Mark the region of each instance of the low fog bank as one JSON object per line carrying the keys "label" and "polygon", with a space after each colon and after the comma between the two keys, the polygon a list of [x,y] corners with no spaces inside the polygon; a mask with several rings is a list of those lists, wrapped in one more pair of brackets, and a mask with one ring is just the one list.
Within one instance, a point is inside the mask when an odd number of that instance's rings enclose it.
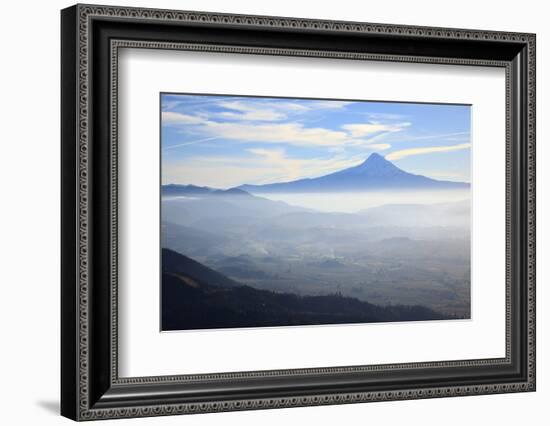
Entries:
{"label": "low fog bank", "polygon": [[353,213],[370,208],[391,204],[430,204],[447,203],[470,200],[470,189],[456,189],[458,190],[418,191],[381,191],[359,192],[327,193],[267,193],[259,194],[261,197],[276,201],[282,201],[290,205],[326,212],[340,212]]}

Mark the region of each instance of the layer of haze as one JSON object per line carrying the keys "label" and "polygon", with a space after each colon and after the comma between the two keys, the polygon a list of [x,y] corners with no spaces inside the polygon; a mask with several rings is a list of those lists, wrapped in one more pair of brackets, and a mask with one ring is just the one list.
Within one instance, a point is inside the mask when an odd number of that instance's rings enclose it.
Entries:
{"label": "layer of haze", "polygon": [[262,197],[275,201],[282,201],[290,205],[312,209],[324,212],[336,212],[355,213],[368,208],[386,205],[403,204],[434,204],[470,200],[470,190],[450,190],[448,191],[401,191],[355,192],[333,193],[308,193],[304,194],[288,193],[271,193],[261,194]]}

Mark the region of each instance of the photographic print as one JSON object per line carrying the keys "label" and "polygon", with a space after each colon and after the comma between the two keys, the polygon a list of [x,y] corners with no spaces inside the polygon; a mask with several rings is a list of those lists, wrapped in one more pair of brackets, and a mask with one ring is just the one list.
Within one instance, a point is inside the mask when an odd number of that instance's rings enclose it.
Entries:
{"label": "photographic print", "polygon": [[470,319],[471,287],[471,105],[197,94],[161,93],[161,331],[208,329]]}
{"label": "photographic print", "polygon": [[204,413],[530,392],[536,391],[536,41],[535,33],[404,25],[77,4],[61,11],[61,322],[61,415],[76,421]]}

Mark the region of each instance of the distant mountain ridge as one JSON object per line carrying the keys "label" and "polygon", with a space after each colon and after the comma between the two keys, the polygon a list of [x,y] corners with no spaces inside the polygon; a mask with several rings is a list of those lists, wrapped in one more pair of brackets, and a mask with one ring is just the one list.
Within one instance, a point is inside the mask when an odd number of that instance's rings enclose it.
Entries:
{"label": "distant mountain ridge", "polygon": [[186,196],[190,197],[197,196],[236,196],[234,195],[250,196],[250,194],[243,190],[238,188],[231,188],[226,190],[209,187],[204,187],[193,185],[168,184],[166,185],[162,185],[161,190],[161,196]]}
{"label": "distant mountain ridge", "polygon": [[375,190],[433,190],[466,189],[470,187],[470,183],[438,180],[421,175],[414,174],[404,171],[377,153],[373,153],[362,163],[356,166],[345,169],[315,178],[304,178],[293,181],[259,185],[245,184],[224,190],[215,188],[190,185],[171,184],[163,185],[161,190],[162,196],[179,196],[242,195],[269,193],[312,193],[335,192],[357,192]]}
{"label": "distant mountain ridge", "polygon": [[271,193],[305,193],[328,192],[355,192],[373,190],[400,190],[423,189],[427,190],[446,189],[465,189],[470,187],[470,183],[437,180],[420,175],[412,174],[401,169],[377,153],[372,153],[364,162],[359,165],[316,178],[306,178],[293,181],[260,185],[251,185],[247,184],[236,187],[252,194]]}

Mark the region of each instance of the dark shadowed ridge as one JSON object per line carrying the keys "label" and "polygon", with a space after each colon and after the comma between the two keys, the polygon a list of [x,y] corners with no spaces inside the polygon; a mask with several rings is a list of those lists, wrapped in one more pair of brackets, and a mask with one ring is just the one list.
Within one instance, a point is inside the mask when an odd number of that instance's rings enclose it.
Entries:
{"label": "dark shadowed ridge", "polygon": [[242,185],[237,188],[253,193],[268,193],[272,192],[291,193],[337,192],[341,191],[354,192],[374,190],[415,190],[420,189],[429,190],[470,188],[468,183],[435,180],[421,175],[417,175],[404,171],[377,153],[373,153],[362,163],[356,166],[316,178],[310,178],[287,182],[262,185]]}
{"label": "dark shadowed ridge", "polygon": [[391,306],[380,306],[337,294],[314,296],[307,296],[256,289],[239,283],[185,256],[168,249],[162,249],[162,330],[176,330],[276,326],[384,322],[451,319],[424,306],[395,305]]}
{"label": "dark shadowed ridge", "polygon": [[181,274],[200,281],[209,283],[212,285],[222,287],[230,287],[240,285],[240,284],[194,260],[169,249],[163,248],[162,251],[162,269],[163,273],[174,274]]}

